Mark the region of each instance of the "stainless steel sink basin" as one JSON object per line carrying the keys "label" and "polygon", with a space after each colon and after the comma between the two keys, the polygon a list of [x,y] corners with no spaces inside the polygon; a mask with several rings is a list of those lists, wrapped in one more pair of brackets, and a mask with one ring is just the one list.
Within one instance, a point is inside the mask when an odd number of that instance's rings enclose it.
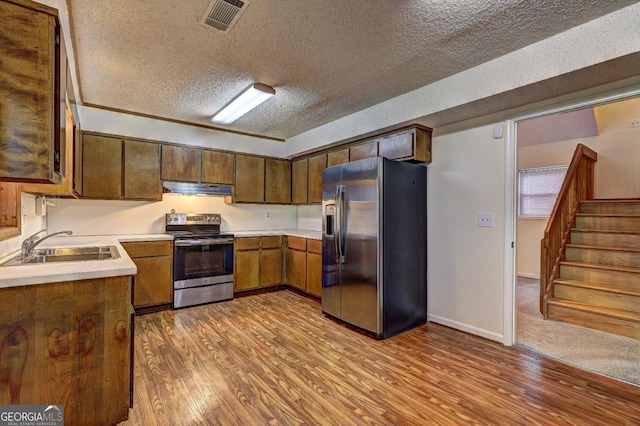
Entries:
{"label": "stainless steel sink basin", "polygon": [[52,248],[44,248],[34,250],[34,255],[23,261],[19,260],[15,257],[0,266],[13,266],[29,264],[38,264],[64,262],[68,262],[115,259],[120,258],[120,254],[115,246],[96,246],[92,247],[74,247]]}

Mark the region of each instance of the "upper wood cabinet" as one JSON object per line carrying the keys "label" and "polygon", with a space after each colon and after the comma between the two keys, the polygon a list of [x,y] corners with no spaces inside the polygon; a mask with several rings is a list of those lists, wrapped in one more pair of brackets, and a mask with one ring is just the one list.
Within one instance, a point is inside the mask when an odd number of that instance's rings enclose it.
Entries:
{"label": "upper wood cabinet", "polygon": [[302,160],[297,160],[292,162],[292,204],[308,204],[308,162],[307,158]]}
{"label": "upper wood cabinet", "polygon": [[0,82],[0,180],[25,182],[56,183],[60,182],[60,104],[58,100],[60,87],[59,48],[59,29],[56,10],[38,3],[24,0],[10,2],[0,1],[0,61],[2,68]]}
{"label": "upper wood cabinet", "polygon": [[291,162],[288,160],[279,160],[268,158],[265,161],[265,203],[284,204],[291,204]]}
{"label": "upper wood cabinet", "polygon": [[197,148],[168,145],[162,145],[162,157],[161,180],[188,182],[200,182],[201,150]]}
{"label": "upper wood cabinet", "polygon": [[378,140],[373,141],[360,144],[354,146],[349,149],[350,153],[350,161],[356,161],[362,159],[374,157],[378,156]]}
{"label": "upper wood cabinet", "polygon": [[122,198],[122,140],[115,138],[90,134],[83,134],[83,196],[89,198],[114,199]]}
{"label": "upper wood cabinet", "polygon": [[161,197],[160,176],[160,147],[158,144],[128,140],[124,140],[124,160],[123,164],[124,168],[124,198],[133,199],[155,199],[159,200]]}
{"label": "upper wood cabinet", "polygon": [[378,139],[379,156],[394,160],[406,161],[418,163],[431,163],[431,129],[415,126],[414,127],[384,136]]}
{"label": "upper wood cabinet", "polygon": [[233,184],[234,166],[234,156],[232,153],[220,152],[208,150],[202,150],[201,155],[201,180],[203,183],[220,184]]}
{"label": "upper wood cabinet", "polygon": [[114,137],[83,133],[82,159],[83,163],[82,172],[83,198],[158,200],[162,197],[159,177],[160,149],[159,145],[153,143],[119,139]]}
{"label": "upper wood cabinet", "polygon": [[264,185],[265,177],[265,159],[262,157],[236,154],[236,160],[235,175],[233,193],[234,191],[234,202],[260,203],[264,203],[265,189]]}
{"label": "upper wood cabinet", "polygon": [[345,148],[336,151],[332,151],[327,153],[327,166],[325,167],[330,167],[336,165],[347,163],[349,162],[349,148]]}
{"label": "upper wood cabinet", "polygon": [[322,203],[322,172],[327,165],[327,154],[321,154],[308,158],[308,203]]}

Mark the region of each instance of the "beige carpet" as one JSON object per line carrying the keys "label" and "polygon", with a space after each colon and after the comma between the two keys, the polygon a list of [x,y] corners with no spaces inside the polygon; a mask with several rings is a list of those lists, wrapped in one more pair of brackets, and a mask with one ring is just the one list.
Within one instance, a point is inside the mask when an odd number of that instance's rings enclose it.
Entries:
{"label": "beige carpet", "polygon": [[616,335],[571,324],[552,320],[544,320],[539,310],[539,280],[519,277],[517,285],[517,317],[516,346],[524,348],[572,365],[634,384],[640,385],[640,340]]}

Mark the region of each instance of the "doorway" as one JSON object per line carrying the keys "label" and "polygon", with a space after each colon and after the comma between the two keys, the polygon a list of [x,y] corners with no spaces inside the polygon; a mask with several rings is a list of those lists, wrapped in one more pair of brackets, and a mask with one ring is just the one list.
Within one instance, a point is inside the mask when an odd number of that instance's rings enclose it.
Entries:
{"label": "doorway", "polygon": [[[582,143],[598,152],[600,165],[596,164],[596,172],[618,167],[625,161],[639,163],[640,155],[640,130],[631,129],[632,118],[640,114],[640,90],[636,88],[627,91],[606,95],[515,118],[507,121],[506,154],[507,187],[505,194],[506,203],[505,278],[505,344],[513,344],[579,367],[622,380],[640,385],[640,341],[566,323],[543,319],[539,311],[539,262],[540,243],[547,221],[542,218],[521,218],[518,214],[518,170],[531,168],[569,164],[577,143]],[[640,198],[640,171],[634,170],[626,174],[626,180],[634,180],[633,184],[626,188],[619,184],[619,177],[596,177],[596,198]],[[514,248],[510,249],[510,241],[514,241]]]}

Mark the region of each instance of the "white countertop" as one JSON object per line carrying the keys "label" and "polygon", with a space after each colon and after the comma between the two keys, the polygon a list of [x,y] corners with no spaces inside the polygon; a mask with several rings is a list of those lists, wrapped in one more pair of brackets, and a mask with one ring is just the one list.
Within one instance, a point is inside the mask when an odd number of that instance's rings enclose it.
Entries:
{"label": "white countertop", "polygon": [[116,246],[121,258],[115,259],[88,261],[66,262],[43,264],[31,264],[14,266],[0,267],[0,288],[67,281],[128,275],[133,275],[137,274],[137,268],[119,242],[127,242],[162,240],[173,240],[172,236],[164,234],[139,234],[135,235],[83,236],[55,236],[43,242],[38,248],[57,247]]}
{"label": "white countertop", "polygon": [[280,235],[291,236],[310,239],[321,240],[322,238],[322,233],[323,232],[319,231],[296,229],[284,229],[280,230],[264,230],[242,231],[228,231],[236,237],[252,237],[261,236]]}

